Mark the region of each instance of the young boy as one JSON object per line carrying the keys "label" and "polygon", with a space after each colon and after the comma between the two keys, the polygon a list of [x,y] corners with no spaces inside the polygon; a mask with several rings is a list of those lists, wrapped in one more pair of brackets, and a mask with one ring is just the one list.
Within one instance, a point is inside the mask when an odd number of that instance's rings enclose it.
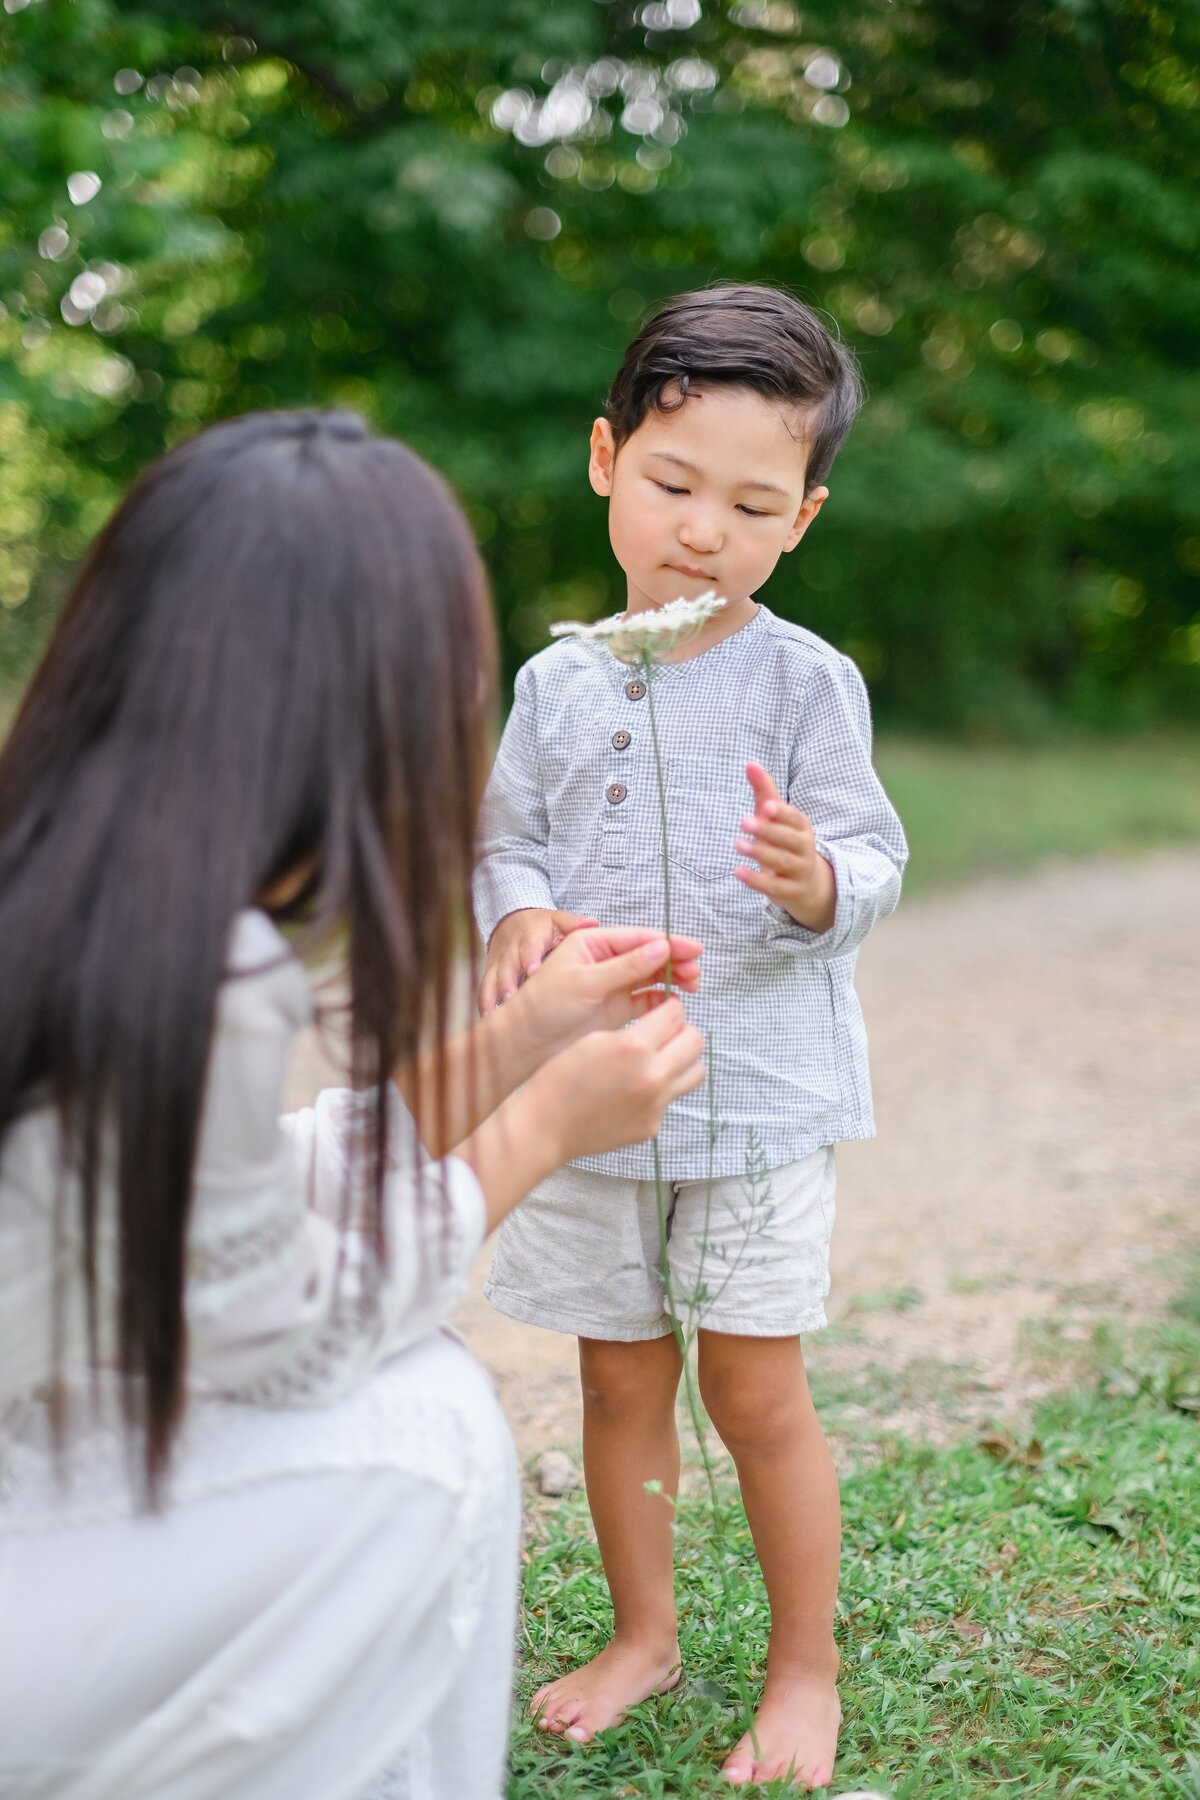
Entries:
{"label": "young boy", "polygon": [[[674,1294],[712,1296],[699,1315],[698,1376],[706,1409],[734,1460],[772,1611],[766,1681],[754,1733],[739,1740],[723,1766],[734,1785],[780,1777],[816,1787],[831,1779],[839,1719],[833,1627],[840,1543],[838,1481],[808,1392],[799,1334],[823,1325],[834,1206],[833,1143],[873,1134],[865,1039],[852,979],[857,949],[871,926],[895,907],[907,851],[901,826],[871,767],[868,699],[856,666],[813,633],[778,618],[754,598],[782,555],[798,545],[829,494],[823,482],[862,398],[855,361],[812,312],[783,291],[727,285],[676,297],[632,341],[591,437],[590,484],[608,501],[610,541],[627,579],[630,614],[714,589],[727,604],[652,677],[668,793],[672,926],[705,942],[705,976],[687,1011],[712,1037],[709,1071],[720,1128],[713,1149],[705,1090],[670,1107],[660,1137]],[[533,1702],[542,1727],[584,1741],[680,1675],[669,1504],[680,1475],[674,1404],[682,1366],[661,1283],[651,1145],[647,1144],[569,1164],[504,1224],[486,1293],[502,1313],[579,1336],[587,1491],[614,1607],[613,1638],[593,1661],[542,1689]],[[605,651],[564,639],[524,665],[485,801],[476,911],[489,948],[479,1006],[489,1012],[581,921],[658,923],[662,913],[660,813],[644,678]],[[770,1170],[768,1199],[746,1178],[748,1151]]]}

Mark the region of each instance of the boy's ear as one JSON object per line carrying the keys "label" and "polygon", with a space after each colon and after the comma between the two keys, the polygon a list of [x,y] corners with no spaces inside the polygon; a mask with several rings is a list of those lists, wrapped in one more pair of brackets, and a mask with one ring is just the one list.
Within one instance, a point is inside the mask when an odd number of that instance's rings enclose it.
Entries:
{"label": "boy's ear", "polygon": [[598,495],[611,496],[615,464],[616,448],[611,423],[601,416],[594,421],[591,434],[588,473],[591,486]]}
{"label": "boy's ear", "polygon": [[829,489],[823,486],[815,489],[806,496],[797,514],[788,537],[783,548],[785,553],[790,552],[801,540],[829,496]]}

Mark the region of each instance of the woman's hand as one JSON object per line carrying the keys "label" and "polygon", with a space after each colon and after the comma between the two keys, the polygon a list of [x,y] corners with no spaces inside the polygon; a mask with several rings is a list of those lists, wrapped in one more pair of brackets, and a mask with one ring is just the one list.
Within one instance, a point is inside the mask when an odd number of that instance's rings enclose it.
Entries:
{"label": "woman's hand", "polygon": [[654,1136],[668,1104],[703,1083],[704,1034],[688,1023],[678,999],[664,1000],[625,1031],[592,1031],[546,1063],[525,1090],[557,1125],[562,1161],[599,1153]]}
{"label": "woman's hand", "polygon": [[599,927],[572,931],[504,1007],[512,1026],[528,1036],[542,1058],[555,1054],[589,1031],[620,1027],[660,1005],[666,997],[662,984],[669,958],[673,985],[682,992],[694,993],[699,986],[702,945],[695,939],[674,934],[669,940],[661,933],[642,927]]}
{"label": "woman's hand", "polygon": [[[618,1028],[656,1008],[665,997],[661,981],[670,954],[675,982],[683,992],[694,992],[699,983],[700,944],[694,939],[635,928],[572,930],[544,965],[503,1005],[448,1042],[442,1060],[428,1052],[417,1070],[398,1069],[393,1078],[411,1108],[419,1092],[425,1099],[420,1123],[426,1149],[437,1158],[461,1142],[545,1062],[586,1033],[605,1027]],[[440,1111],[430,1098],[441,1084],[444,1098]]]}
{"label": "woman's hand", "polygon": [[623,1031],[592,1030],[549,1060],[460,1146],[456,1153],[476,1170],[485,1199],[488,1230],[494,1228],[530,1190],[564,1162],[653,1137],[668,1103],[700,1086],[704,1078],[702,1033],[687,1024],[681,1003],[673,998],[656,1005]]}

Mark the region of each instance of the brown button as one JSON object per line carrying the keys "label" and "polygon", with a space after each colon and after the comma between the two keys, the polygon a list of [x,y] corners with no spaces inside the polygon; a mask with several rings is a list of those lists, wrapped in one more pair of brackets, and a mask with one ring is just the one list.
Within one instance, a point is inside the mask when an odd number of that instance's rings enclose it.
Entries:
{"label": "brown button", "polygon": [[609,803],[615,806],[621,804],[627,796],[627,789],[623,784],[615,783],[609,786],[606,791],[606,797]]}
{"label": "brown button", "polygon": [[633,701],[640,701],[645,695],[647,690],[644,682],[638,679],[633,679],[627,683],[624,690],[627,697]]}
{"label": "brown button", "polygon": [[623,730],[619,730],[612,735],[611,743],[616,750],[622,751],[629,747],[631,740],[631,734],[627,731]]}

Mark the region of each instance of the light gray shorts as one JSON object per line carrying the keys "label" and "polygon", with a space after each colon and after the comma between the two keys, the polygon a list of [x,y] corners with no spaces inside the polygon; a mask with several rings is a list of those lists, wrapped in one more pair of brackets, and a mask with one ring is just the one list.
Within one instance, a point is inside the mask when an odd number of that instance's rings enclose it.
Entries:
{"label": "light gray shorts", "polygon": [[[789,1336],[823,1327],[829,1282],[829,1252],[835,1212],[835,1166],[833,1146],[824,1146],[789,1166],[752,1175],[663,1183],[667,1252],[676,1314],[682,1324],[734,1335]],[[546,1181],[512,1213],[502,1226],[484,1294],[500,1312],[522,1321],[588,1338],[612,1341],[641,1341],[666,1336],[673,1327],[661,1269],[659,1218],[654,1181],[611,1177],[566,1165]]]}

